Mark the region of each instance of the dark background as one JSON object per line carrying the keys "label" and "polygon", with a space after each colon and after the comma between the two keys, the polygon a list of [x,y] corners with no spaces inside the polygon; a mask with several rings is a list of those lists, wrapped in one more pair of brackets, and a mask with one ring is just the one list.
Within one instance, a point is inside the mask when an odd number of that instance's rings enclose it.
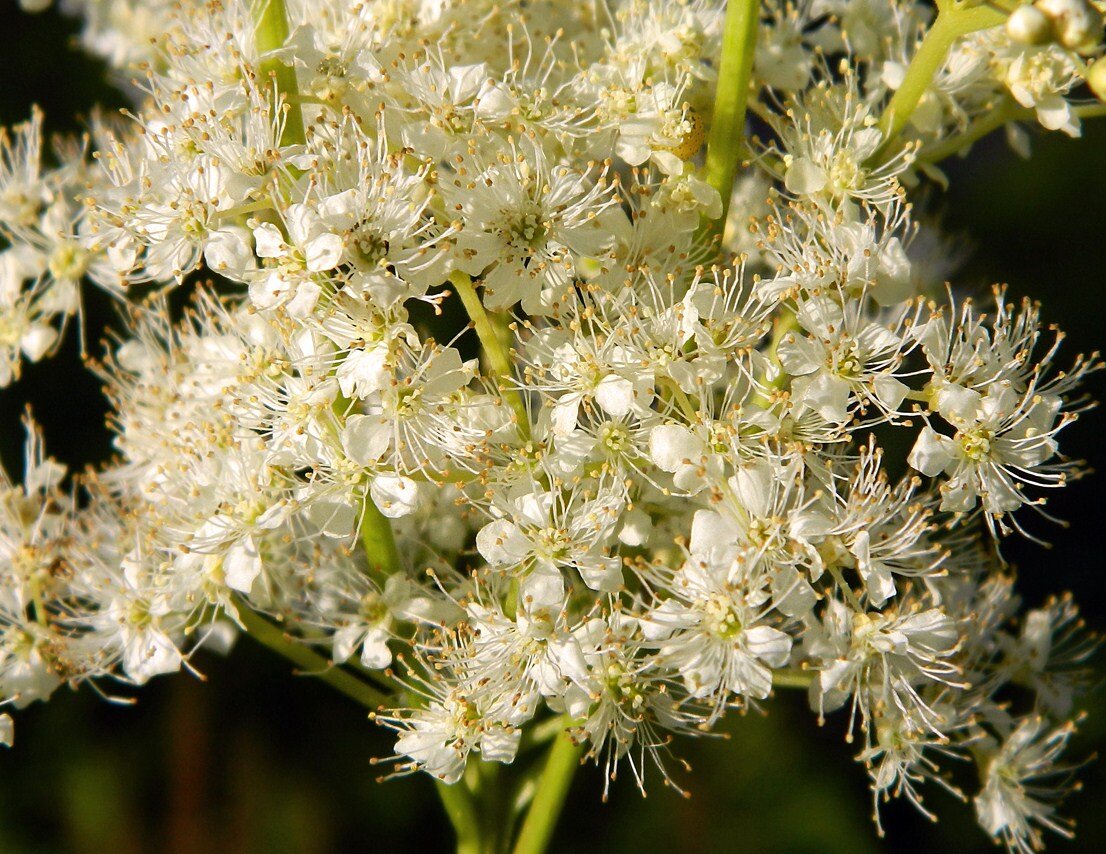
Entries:
{"label": "dark background", "polygon": [[[16,714],[16,747],[0,754],[0,852],[304,852],[444,850],[452,836],[427,778],[419,775],[379,784],[369,758],[389,755],[392,741],[357,708],[321,684],[291,676],[286,665],[244,639],[228,659],[198,658],[206,683],[185,675],[154,681],[133,707],[108,704],[89,691],[68,692]],[[610,804],[600,803],[601,772],[588,766],[578,774],[552,850],[630,852],[910,852],[995,850],[975,824],[971,808],[936,790],[928,796],[942,820],[934,825],[901,803],[884,806],[885,840],[875,835],[865,774],[842,739],[843,720],[833,718],[820,730],[801,696],[789,692],[768,703],[771,715],[734,716],[725,728],[732,738],[685,741],[677,751],[693,765],[687,801],[655,781],[644,800],[625,779],[614,785]],[[977,146],[967,162],[947,163],[952,189],[932,199],[948,233],[969,239],[971,250],[956,280],[962,290],[984,293],[995,280],[1008,281],[1014,294],[1032,294],[1069,334],[1068,355],[1101,347],[1106,338],[1106,270],[1106,120],[1088,124],[1080,141],[1054,134],[1034,139],[1034,159],[1020,162],[997,137]],[[121,94],[106,85],[104,69],[71,45],[76,23],[55,14],[23,16],[13,0],[0,0],[0,125],[23,120],[33,102],[43,106],[52,132],[79,132],[92,104],[123,106]],[[72,329],[61,352],[0,393],[0,452],[12,473],[20,472],[21,413],[30,402],[54,455],[77,470],[111,455],[98,382],[83,370]],[[1052,549],[1016,542],[1007,552],[1020,568],[1020,588],[1030,606],[1059,591],[1072,590],[1093,627],[1106,626],[1102,559],[1106,478],[1092,477],[1067,488],[1049,506],[1072,527],[1048,532]],[[1052,851],[1106,850],[1106,766],[1096,761],[1082,772],[1085,790],[1071,799],[1068,811],[1080,823],[1076,842],[1052,839]],[[1064,433],[1064,450],[1106,469],[1106,412],[1093,411]],[[1106,733],[1106,703],[1097,689],[1072,755],[1091,755]],[[114,314],[109,299],[88,289],[86,323],[93,343]],[[1106,400],[1106,377],[1095,374],[1090,391]]]}

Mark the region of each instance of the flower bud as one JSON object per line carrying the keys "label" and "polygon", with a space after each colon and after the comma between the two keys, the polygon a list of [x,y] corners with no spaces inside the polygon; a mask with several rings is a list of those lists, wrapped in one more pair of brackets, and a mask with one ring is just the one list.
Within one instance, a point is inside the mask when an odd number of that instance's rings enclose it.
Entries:
{"label": "flower bud", "polygon": [[1086,72],[1085,79],[1088,86],[1100,101],[1106,102],[1106,56],[1099,59],[1090,66]]}
{"label": "flower bud", "polygon": [[1063,47],[1083,53],[1093,52],[1101,40],[1103,23],[1102,15],[1085,0],[1037,0],[1035,7],[1041,11],[1050,19],[1057,40]]}
{"label": "flower bud", "polygon": [[1006,21],[1005,28],[1007,35],[1015,42],[1027,45],[1036,45],[1046,43],[1052,36],[1052,27],[1050,19],[1043,11],[1035,6],[1023,5],[1016,8]]}
{"label": "flower bud", "polygon": [[1088,6],[1083,14],[1076,16],[1069,16],[1062,19],[1056,26],[1059,40],[1062,45],[1083,54],[1089,54],[1094,52],[1102,40],[1103,21],[1101,13]]}
{"label": "flower bud", "polygon": [[1052,21],[1068,15],[1077,14],[1087,6],[1086,0],[1036,0],[1035,7],[1045,13]]}

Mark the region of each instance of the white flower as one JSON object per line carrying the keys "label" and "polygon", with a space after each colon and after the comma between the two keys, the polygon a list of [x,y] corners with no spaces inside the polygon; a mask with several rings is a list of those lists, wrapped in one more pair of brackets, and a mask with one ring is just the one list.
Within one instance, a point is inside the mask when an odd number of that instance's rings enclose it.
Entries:
{"label": "white flower", "polygon": [[795,109],[801,120],[776,123],[781,138],[784,187],[794,196],[823,199],[835,207],[858,199],[880,207],[891,205],[900,193],[899,176],[909,165],[910,155],[901,154],[877,165],[872,166],[872,157],[883,142],[883,135],[874,120],[871,107],[854,91],[855,81],[850,80],[834,88],[814,88],[804,93]]}
{"label": "white flower", "polygon": [[456,240],[455,261],[458,268],[475,277],[482,274],[487,306],[492,309],[507,308],[520,301],[527,314],[543,313],[573,273],[572,254],[596,255],[609,237],[602,214],[613,203],[603,175],[593,176],[563,166],[548,164],[542,150],[524,144],[493,159],[472,158],[442,189],[449,207],[463,216]]}
{"label": "white flower", "polygon": [[344,251],[344,242],[341,236],[329,230],[320,215],[304,204],[293,204],[284,213],[283,218],[288,240],[273,223],[262,223],[254,227],[253,234],[258,257],[275,261],[275,266],[262,271],[250,282],[250,298],[260,309],[269,309],[284,303],[292,316],[306,316],[312,309],[323,290],[312,275],[334,269],[342,258]]}
{"label": "white flower", "polygon": [[908,458],[912,467],[929,476],[947,475],[947,480],[942,483],[942,510],[966,512],[980,503],[988,514],[999,515],[1013,511],[1030,500],[1022,492],[1021,484],[1048,485],[1062,478],[1063,465],[1048,465],[1056,452],[1055,434],[1066,422],[1058,419],[1061,399],[1019,393],[1007,382],[999,382],[990,386],[971,413],[955,420],[956,434],[951,438],[925,426]]}
{"label": "white flower", "polygon": [[476,749],[486,761],[511,763],[517,751],[522,730],[484,718],[479,708],[458,690],[453,688],[441,700],[435,699],[424,708],[413,710],[392,725],[399,731],[396,744],[396,753],[410,757],[412,764],[448,784],[456,783],[464,770],[469,753]]}
{"label": "white flower", "polygon": [[851,612],[835,599],[827,607],[824,637],[812,636],[809,650],[822,660],[811,701],[822,713],[840,707],[851,695],[854,709],[859,709],[865,721],[883,704],[892,704],[902,712],[916,718],[920,725],[939,734],[948,722],[935,714],[919,695],[918,687],[930,680],[956,685],[957,667],[949,660],[956,651],[959,634],[954,620],[936,608],[912,612]]}
{"label": "white flower", "polygon": [[796,379],[791,382],[795,399],[831,422],[842,423],[848,421],[854,406],[870,403],[887,413],[897,410],[909,389],[895,376],[905,345],[902,336],[892,327],[869,321],[853,303],[844,308],[830,297],[816,297],[802,303],[796,315],[799,325],[811,335],[787,334],[779,344],[777,351],[782,367]]}
{"label": "white flower", "polygon": [[731,693],[756,699],[766,699],[772,688],[771,669],[783,666],[790,656],[792,641],[786,633],[764,623],[764,609],[753,604],[755,595],[734,595],[748,581],[734,572],[722,574],[690,561],[674,575],[671,586],[676,597],[666,600],[642,618],[642,629],[646,638],[657,644],[658,655],[667,667],[681,674],[692,697],[700,698],[713,697],[723,702]]}
{"label": "white flower", "polygon": [[1056,804],[1069,788],[1067,769],[1057,763],[1075,728],[1067,724],[1050,732],[1043,718],[1032,716],[1020,720],[1000,745],[988,744],[982,758],[983,788],[974,801],[980,824],[986,831],[1013,851],[1029,853],[1043,848],[1042,830],[1049,830],[1069,838],[1073,835],[1070,823],[1055,814]]}
{"label": "white flower", "polygon": [[[963,152],[981,131],[1033,109],[1044,127],[1079,130],[1073,88],[1098,54],[1099,14],[1083,0],[1041,0],[1016,16],[1045,16],[1054,41],[1009,37],[1015,23],[957,36],[935,69],[933,48],[966,11],[905,0],[836,0],[760,4],[750,80],[717,78],[735,56],[723,2],[619,2],[199,2],[73,1],[85,20],[81,41],[127,79],[142,68],[141,92],[124,119],[92,118],[86,139],[57,141],[44,156],[41,114],[0,137],[0,387],[58,348],[90,285],[123,304],[121,329],[88,362],[107,388],[113,459],[73,481],[30,430],[22,481],[0,475],[0,712],[49,698],[61,684],[139,683],[188,667],[192,652],[269,616],[309,670],[357,695],[396,736],[395,773],[419,770],[467,787],[481,809],[489,777],[465,773],[470,761],[510,762],[557,726],[611,779],[625,759],[643,792],[647,767],[664,768],[676,734],[702,735],[730,709],[761,705],[777,689],[804,687],[819,718],[840,707],[877,801],[900,795],[921,809],[923,784],[951,787],[945,759],[976,759],[982,783],[976,810],[986,831],[1017,851],[1037,846],[1043,827],[1066,831],[1047,781],[1068,734],[1036,716],[1070,714],[1093,646],[1068,598],[1020,614],[1011,576],[975,521],[984,515],[993,534],[1021,529],[1014,511],[1082,471],[1062,454],[1058,432],[1085,407],[1076,390],[1098,358],[1059,371],[1035,303],[955,301],[943,283],[960,253],[916,217],[945,156]],[[727,89],[746,99],[745,127],[723,127]],[[0,743],[11,742],[11,719],[0,713]]]}
{"label": "white flower", "polygon": [[497,509],[507,515],[484,525],[477,537],[477,547],[482,555],[493,567],[525,566],[531,570],[522,588],[524,598],[531,592],[527,589],[547,576],[557,579],[563,569],[572,568],[579,572],[585,584],[593,590],[615,591],[622,582],[621,561],[603,548],[612,537],[623,502],[615,492],[606,492],[594,497],[571,490],[566,495],[558,491],[544,491],[539,488],[507,497]]}
{"label": "white flower", "polygon": [[388,645],[393,636],[395,621],[400,619],[411,620],[434,614],[433,600],[429,599],[405,577],[397,574],[388,577],[383,590],[367,589],[356,603],[357,614],[334,632],[332,647],[334,661],[341,664],[357,653],[362,666],[373,669],[384,669],[392,663],[392,652]]}
{"label": "white flower", "polygon": [[1069,136],[1080,136],[1080,121],[1065,97],[1078,79],[1078,67],[1074,58],[1070,53],[1055,45],[1039,46],[1019,46],[1006,68],[1005,81],[1015,99],[1023,107],[1035,110],[1039,123],[1048,130],[1061,130]]}

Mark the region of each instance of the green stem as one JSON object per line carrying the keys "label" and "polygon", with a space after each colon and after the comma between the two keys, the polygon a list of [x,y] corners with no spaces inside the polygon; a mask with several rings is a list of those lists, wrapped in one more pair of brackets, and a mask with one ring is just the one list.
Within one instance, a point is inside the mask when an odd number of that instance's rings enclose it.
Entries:
{"label": "green stem", "polygon": [[244,218],[249,214],[264,211],[269,211],[274,209],[274,205],[272,199],[267,197],[251,202],[244,203],[222,211],[217,212],[212,215],[212,221],[219,223],[226,222],[240,217]]}
{"label": "green stem", "polygon": [[478,775],[478,784],[475,789],[481,821],[481,842],[486,853],[498,854],[505,851],[508,836],[510,832],[511,817],[505,809],[506,789],[502,763],[480,761],[472,764]]}
{"label": "green stem", "polygon": [[814,673],[791,668],[774,670],[772,676],[772,684],[774,688],[790,688],[807,689],[813,682],[815,677]]}
{"label": "green stem", "polygon": [[550,842],[556,823],[561,812],[575,771],[579,764],[581,748],[573,742],[567,732],[562,731],[553,742],[544,768],[537,782],[537,789],[527,813],[513,850],[515,854],[542,854]]}
{"label": "green stem", "polygon": [[482,847],[476,803],[471,793],[463,781],[450,784],[435,780],[436,790],[457,837],[456,854],[485,854]]}
{"label": "green stem", "polygon": [[988,134],[1010,121],[1018,119],[1023,111],[1015,108],[1010,102],[1005,102],[969,124],[963,132],[954,135],[943,141],[924,148],[918,154],[917,160],[928,163],[936,163],[963,150]]}
{"label": "green stem", "polygon": [[518,389],[513,387],[514,378],[510,356],[486,311],[470,277],[464,273],[456,272],[450,276],[450,280],[462,302],[472,323],[490,367],[497,377],[501,392],[515,414],[520,435],[526,440],[530,438],[529,418],[524,402]]}
{"label": "green stem", "polygon": [[401,572],[402,564],[394,534],[389,519],[383,515],[370,497],[366,495],[363,501],[360,534],[360,540],[366,556],[370,575],[382,583],[389,576]]}
{"label": "green stem", "polygon": [[725,223],[734,176],[742,145],[746,109],[755,51],[755,43],[759,21],[758,0],[729,0],[726,7],[717,85],[705,164],[705,179],[720,193],[722,204],[722,213],[718,223]]}
{"label": "green stem", "polygon": [[767,351],[770,363],[777,369],[774,378],[759,377],[760,384],[765,387],[763,391],[757,391],[753,399],[761,408],[767,408],[771,403],[771,392],[784,387],[789,379],[788,375],[783,371],[778,352],[779,346],[783,340],[784,336],[798,327],[797,317],[791,309],[784,307],[774,320],[772,335],[770,339]]}
{"label": "green stem", "polygon": [[519,756],[529,751],[542,746],[551,741],[565,729],[565,719],[561,717],[553,717],[539,723],[532,724],[524,729],[518,750]]}
{"label": "green stem", "polygon": [[[1036,114],[1034,110],[1020,107],[1013,101],[1007,101],[969,124],[965,130],[941,142],[925,147],[919,153],[916,160],[934,164],[958,153],[990,133],[1011,122],[1034,121]],[[1106,104],[1095,103],[1073,106],[1073,113],[1081,119],[1090,119],[1106,116]]]}
{"label": "green stem", "polygon": [[253,610],[241,598],[236,597],[234,603],[238,613],[238,620],[250,636],[263,645],[295,664],[300,672],[318,678],[367,709],[374,710],[390,702],[390,697],[314,652],[305,645],[295,642],[278,626]]}
{"label": "green stem", "polygon": [[698,423],[699,419],[699,410],[684,391],[670,378],[661,377],[659,382],[669,394],[690,424]]}
{"label": "green stem", "polygon": [[957,39],[970,33],[1002,24],[1009,13],[989,6],[966,6],[956,1],[943,4],[933,25],[926,33],[921,45],[911,61],[903,80],[880,117],[879,126],[885,140],[873,158],[877,162],[885,159],[893,142],[906,126],[915,109],[943,65],[950,49]]}
{"label": "green stem", "polygon": [[[365,494],[362,501],[360,519],[360,541],[366,557],[368,574],[383,587],[388,576],[398,573],[402,570],[402,563],[393,531],[389,519],[383,515],[369,494]],[[353,406],[353,402],[339,393],[336,397],[331,408],[339,427],[344,424],[349,412]]]}
{"label": "green stem", "polygon": [[841,590],[846,600],[855,612],[865,613],[866,611],[856,594],[845,579],[840,567],[831,563],[827,566],[827,570]]}
{"label": "green stem", "polygon": [[1088,103],[1074,107],[1073,112],[1080,118],[1095,118],[1106,117],[1106,103]]}
{"label": "green stem", "polygon": [[[306,140],[301,108],[299,102],[295,68],[273,56],[261,60],[259,69],[262,76],[272,80],[277,92],[282,96],[286,115],[280,141],[282,146],[303,144]],[[261,4],[253,6],[255,43],[258,53],[263,55],[282,48],[286,45],[289,35],[287,12],[284,0],[262,0]]]}

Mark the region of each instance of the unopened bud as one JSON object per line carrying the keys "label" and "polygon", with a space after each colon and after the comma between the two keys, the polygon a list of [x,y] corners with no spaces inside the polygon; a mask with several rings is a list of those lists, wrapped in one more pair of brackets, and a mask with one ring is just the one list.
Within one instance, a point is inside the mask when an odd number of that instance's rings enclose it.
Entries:
{"label": "unopened bud", "polygon": [[1085,79],[1088,86],[1100,101],[1106,102],[1106,56],[1099,59],[1090,66],[1085,75]]}
{"label": "unopened bud", "polygon": [[1042,11],[1050,20],[1057,41],[1064,47],[1083,53],[1091,53],[1096,49],[1102,37],[1103,21],[1102,15],[1085,0],[1037,0],[1035,7]]}
{"label": "unopened bud", "polygon": [[1096,50],[1102,38],[1103,21],[1101,14],[1097,10],[1087,7],[1086,11],[1078,16],[1067,16],[1056,25],[1058,39],[1063,46],[1081,53],[1088,54]]}
{"label": "unopened bud", "polygon": [[1067,15],[1076,14],[1087,6],[1086,0],[1035,0],[1034,6],[1043,12],[1052,20],[1056,20]]}
{"label": "unopened bud", "polygon": [[1053,34],[1050,19],[1043,11],[1035,6],[1023,5],[1015,9],[1006,21],[1005,28],[1007,35],[1014,41],[1021,44],[1032,45],[1042,44],[1050,40]]}

